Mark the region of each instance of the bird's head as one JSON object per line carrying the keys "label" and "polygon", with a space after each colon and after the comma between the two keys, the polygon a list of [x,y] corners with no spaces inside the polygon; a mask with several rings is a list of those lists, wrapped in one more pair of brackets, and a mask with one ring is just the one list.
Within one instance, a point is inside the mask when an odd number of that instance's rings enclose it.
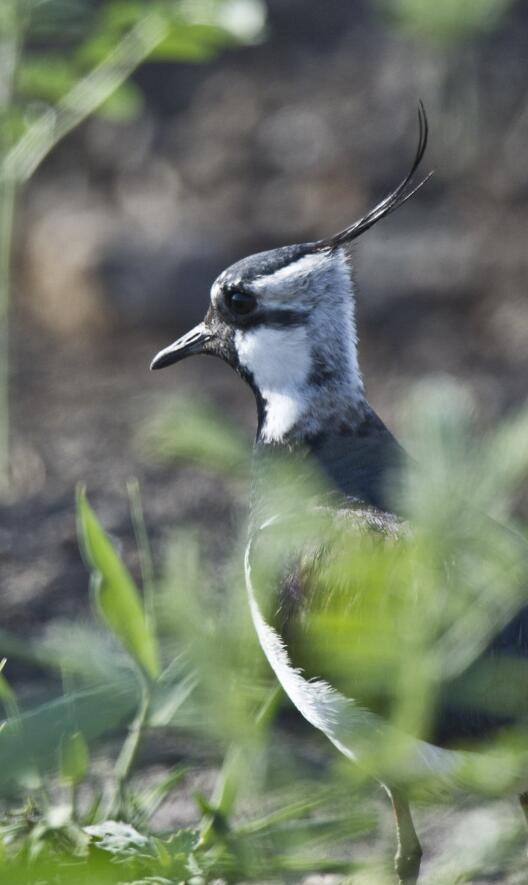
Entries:
{"label": "bird's head", "polygon": [[341,421],[356,421],[364,398],[357,358],[353,287],[347,253],[347,244],[404,203],[424,182],[412,188],[412,179],[425,152],[428,129],[425,113],[420,103],[418,148],[410,172],[395,190],[362,218],[330,238],[310,243],[283,247],[244,258],[221,273],[212,286],[209,308],[203,322],[157,354],[151,365],[152,370],[162,368],[199,352],[220,357],[233,367],[250,385],[255,393],[259,410],[259,436],[265,442],[282,442],[317,434],[333,415],[339,414]]}

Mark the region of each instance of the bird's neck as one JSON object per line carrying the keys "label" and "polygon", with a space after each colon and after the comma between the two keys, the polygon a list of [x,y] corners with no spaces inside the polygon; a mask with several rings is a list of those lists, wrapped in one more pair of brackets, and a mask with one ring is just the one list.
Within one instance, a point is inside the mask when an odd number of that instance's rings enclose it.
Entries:
{"label": "bird's neck", "polygon": [[329,411],[329,419],[317,434],[290,436],[287,442],[266,442],[262,435],[257,438],[254,450],[252,494],[252,524],[262,524],[271,514],[298,512],[300,499],[308,504],[347,500],[384,510],[393,509],[395,481],[407,457],[395,439],[365,399],[359,404],[353,405],[347,413]]}
{"label": "bird's neck", "polygon": [[268,390],[260,393],[257,399],[259,416],[257,438],[258,444],[292,449],[304,446],[322,433],[332,433],[353,432],[355,427],[360,425],[364,417],[367,405],[364,398],[354,387],[341,384],[325,384],[323,388],[307,389],[291,387],[278,390]]}
{"label": "bird's neck", "polygon": [[311,354],[310,364],[299,378],[289,376],[288,384],[282,380],[289,375],[281,372],[277,383],[271,383],[256,390],[258,417],[257,442],[264,446],[295,448],[305,446],[311,440],[325,433],[354,431],[362,422],[369,407],[365,399],[363,385],[354,351],[346,352],[333,352],[331,361],[325,361],[317,351]]}
{"label": "bird's neck", "polygon": [[258,412],[258,426],[257,439],[259,443],[295,447],[331,428],[354,427],[361,423],[367,407],[357,354],[357,342],[352,297],[346,297],[327,308],[322,304],[310,324],[284,329],[266,329],[247,335],[238,342],[239,356],[248,371],[248,378],[256,396]]}
{"label": "bird's neck", "polygon": [[343,440],[360,432],[369,411],[357,366],[345,363],[326,372],[320,369],[319,378],[311,377],[309,382],[267,388],[256,391],[259,422],[253,459],[252,522],[262,524],[271,515],[298,511],[301,506],[300,497],[312,501],[325,498],[332,485],[318,461],[317,450],[321,444],[335,437]]}

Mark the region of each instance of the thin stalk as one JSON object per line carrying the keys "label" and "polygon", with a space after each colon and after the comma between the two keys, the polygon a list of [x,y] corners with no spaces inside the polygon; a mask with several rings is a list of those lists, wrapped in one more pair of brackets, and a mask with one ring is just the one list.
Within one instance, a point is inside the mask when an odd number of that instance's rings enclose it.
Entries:
{"label": "thin stalk", "polygon": [[20,51],[21,27],[23,8],[14,0],[4,0],[0,14],[0,493],[6,490],[9,484],[9,392],[8,381],[9,363],[8,318],[10,287],[11,257],[16,190],[14,179],[9,175],[4,161],[10,150],[10,114],[13,106],[15,81]]}
{"label": "thin stalk", "polygon": [[135,764],[145,731],[150,707],[151,697],[150,688],[142,676],[143,681],[141,699],[137,713],[129,728],[128,733],[115,764],[115,783],[113,793],[110,800],[107,816],[111,817],[119,814],[123,806],[125,793],[126,783]]}
{"label": "thin stalk", "polygon": [[138,479],[132,478],[127,483],[127,488],[129,499],[131,516],[137,548],[139,553],[143,590],[145,614],[148,626],[153,634],[156,634],[155,595],[155,586],[153,560],[145,521]]}
{"label": "thin stalk", "polygon": [[107,57],[69,90],[56,106],[45,111],[28,129],[8,154],[5,162],[8,173],[18,181],[26,181],[35,171],[55,145],[87,118],[123,84],[140,64],[145,60],[168,33],[168,25],[161,16],[151,12],[138,22],[121,40]]}
{"label": "thin stalk", "polygon": [[105,59],[76,84],[59,102],[56,108],[47,109],[27,130],[14,146],[9,145],[8,118],[12,106],[16,73],[20,54],[21,32],[26,6],[18,0],[3,0],[0,9],[0,493],[9,486],[9,386],[8,323],[11,271],[11,257],[16,190],[16,184],[27,181],[55,145],[87,118],[126,81],[131,74],[164,38],[168,31],[168,26],[161,16],[152,13],[147,15],[128,32]]}
{"label": "thin stalk", "polygon": [[16,190],[14,181],[7,177],[0,177],[0,493],[7,490],[9,483],[9,331],[8,316],[10,296],[10,285],[11,257]]}
{"label": "thin stalk", "polygon": [[70,785],[69,794],[70,817],[72,821],[77,821],[78,819],[79,801],[78,803],[79,795],[79,788],[80,784],[74,780]]}

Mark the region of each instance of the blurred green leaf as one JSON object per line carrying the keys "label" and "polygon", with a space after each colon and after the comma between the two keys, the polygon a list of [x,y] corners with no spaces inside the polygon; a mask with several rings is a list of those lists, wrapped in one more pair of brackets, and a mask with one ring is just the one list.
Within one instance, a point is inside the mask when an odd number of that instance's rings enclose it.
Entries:
{"label": "blurred green leaf", "polygon": [[[259,0],[216,0],[212,2],[198,2],[190,3],[160,0],[149,4],[149,12],[157,15],[167,24],[168,34],[150,54],[149,59],[160,61],[177,61],[198,62],[208,60],[224,47],[250,42],[258,37],[262,31],[265,19],[265,5]],[[138,23],[146,13],[145,4],[120,0],[103,5],[92,35],[77,49],[76,59],[84,65],[95,65],[112,51],[116,41],[128,30]]]}
{"label": "blurred green leaf", "polygon": [[20,67],[18,78],[18,90],[32,100],[37,99],[56,101],[63,97],[78,79],[79,73],[72,63],[58,56],[49,53],[45,55],[35,56],[28,56]]}
{"label": "blurred green leaf", "polygon": [[9,707],[16,703],[16,697],[15,693],[9,684],[3,672],[7,661],[4,657],[0,662],[0,699],[6,707]]}
{"label": "blurred green leaf", "polygon": [[447,42],[468,37],[479,31],[489,30],[496,26],[502,16],[513,4],[516,0],[479,0],[473,3],[462,3],[458,0],[442,0],[438,2],[431,0],[379,0],[381,4],[395,19],[403,27],[437,42]]}
{"label": "blurred green leaf", "polygon": [[145,454],[156,460],[180,460],[189,461],[219,472],[237,475],[245,478],[249,473],[250,457],[251,453],[249,444],[232,426],[210,406],[198,404],[193,400],[180,398],[164,405],[144,425],[139,434],[138,441]]}
{"label": "blurred green leaf", "polygon": [[84,738],[81,732],[77,731],[65,734],[61,741],[59,751],[59,771],[61,779],[64,783],[76,785],[82,782],[86,776],[89,768],[90,760],[88,747]]}
{"label": "blurred green leaf", "polygon": [[192,694],[196,685],[197,679],[195,675],[181,676],[176,684],[163,685],[161,680],[156,689],[152,702],[148,721],[150,726],[163,728],[177,724],[176,716],[182,706]]}
{"label": "blurred green leaf", "polygon": [[97,115],[116,123],[125,123],[136,118],[140,113],[143,107],[143,95],[139,88],[132,82],[128,81],[115,90],[109,98],[101,104],[97,112]]}
{"label": "blurred green leaf", "polygon": [[[141,18],[145,13],[145,3],[140,0],[114,0],[114,2],[107,2],[100,7],[99,14],[99,27],[101,31],[109,32],[122,31],[134,26]],[[163,8],[163,4],[151,2],[148,7],[153,8],[158,12]],[[166,9],[169,4],[165,4]]]}
{"label": "blurred green leaf", "polygon": [[78,533],[81,546],[87,566],[91,570],[93,589],[98,609],[103,619],[130,654],[150,677],[155,678],[160,673],[159,656],[156,639],[149,627],[137,588],[130,574],[115,551],[111,541],[99,523],[87,500],[84,490],[78,490],[77,501]]}
{"label": "blurred green leaf", "polygon": [[140,793],[136,798],[144,816],[145,823],[150,819],[155,812],[169,796],[172,791],[182,780],[189,770],[189,766],[185,765],[179,765],[174,768],[158,783],[153,787]]}
{"label": "blurred green leaf", "polygon": [[232,40],[242,43],[250,43],[260,38],[264,32],[266,20],[266,4],[261,0],[181,0],[175,8],[176,14],[182,16],[191,23],[212,25],[220,29]]}
{"label": "blurred green leaf", "polygon": [[71,732],[72,721],[87,743],[113,730],[135,711],[139,695],[137,683],[123,681],[121,684],[69,693],[64,697],[46,703],[27,713],[23,713],[15,720],[8,720],[0,735],[0,753],[2,760],[0,771],[0,784],[5,785],[29,776],[33,778],[36,771],[45,773],[56,770],[58,748],[64,735]]}
{"label": "blurred green leaf", "polygon": [[217,52],[219,48],[231,40],[230,35],[221,29],[206,25],[193,25],[183,24],[173,28],[169,34],[152,52],[151,59],[157,61],[173,61],[178,60],[190,62],[198,62],[210,60]]}

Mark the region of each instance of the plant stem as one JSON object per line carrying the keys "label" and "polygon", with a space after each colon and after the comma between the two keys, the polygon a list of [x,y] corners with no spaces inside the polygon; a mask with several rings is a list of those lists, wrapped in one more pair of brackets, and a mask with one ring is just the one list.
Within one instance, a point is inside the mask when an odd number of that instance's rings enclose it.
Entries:
{"label": "plant stem", "polygon": [[107,57],[76,84],[71,89],[59,102],[56,107],[46,110],[29,128],[9,153],[6,159],[6,168],[10,175],[19,181],[26,181],[35,171],[54,146],[89,116],[123,84],[133,72],[150,54],[168,33],[168,24],[162,17],[151,12],[138,22],[121,40]]}
{"label": "plant stem", "polygon": [[15,182],[8,172],[4,161],[10,150],[10,114],[13,103],[15,80],[20,48],[20,26],[22,10],[17,6],[17,0],[4,0],[0,16],[0,273],[0,494],[7,489],[9,482],[9,398],[8,375],[9,367],[8,342],[8,320],[12,240],[15,203]]}
{"label": "plant stem", "polygon": [[10,287],[11,252],[15,201],[15,186],[13,181],[7,178],[1,177],[0,182],[0,494],[8,489],[9,481],[9,333],[8,318]]}
{"label": "plant stem", "polygon": [[145,615],[149,629],[156,635],[155,590],[154,571],[152,555],[145,522],[139,483],[135,477],[127,481],[127,490],[129,498],[131,516],[140,562],[143,590]]}
{"label": "plant stem", "polygon": [[46,110],[29,128],[13,147],[9,141],[9,113],[12,107],[15,79],[20,52],[21,25],[26,7],[17,0],[3,0],[0,9],[0,493],[9,486],[9,387],[8,322],[11,268],[11,254],[16,191],[16,183],[26,182],[57,143],[95,111],[130,75],[163,39],[167,34],[168,26],[161,16],[152,13],[147,15],[123,37],[106,59],[94,68],[65,95],[55,108]]}
{"label": "plant stem", "polygon": [[140,704],[136,715],[130,726],[128,733],[115,764],[115,785],[106,816],[115,816],[119,814],[122,808],[127,780],[134,766],[144,733],[150,706],[150,688],[142,676],[142,691]]}

